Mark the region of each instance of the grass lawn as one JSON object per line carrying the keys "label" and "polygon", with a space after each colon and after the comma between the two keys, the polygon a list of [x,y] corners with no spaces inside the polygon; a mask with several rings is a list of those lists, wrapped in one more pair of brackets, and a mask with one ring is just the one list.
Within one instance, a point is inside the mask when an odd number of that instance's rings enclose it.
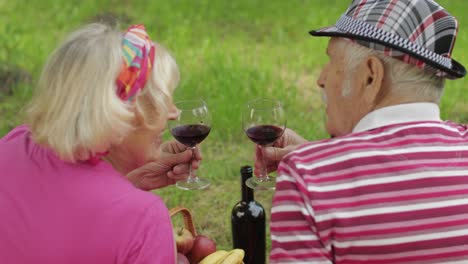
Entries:
{"label": "grass lawn", "polygon": [[[324,51],[327,44],[327,38],[315,39],[308,36],[308,30],[332,24],[346,8],[350,1],[338,0],[321,1],[317,0],[244,0],[230,1],[216,0],[130,1],[126,0],[40,1],[0,1],[0,137],[21,122],[21,109],[30,96],[47,56],[68,32],[102,14],[112,14],[119,17],[123,26],[133,23],[144,23],[153,39],[168,47],[176,58],[181,71],[181,83],[175,94],[175,100],[202,97],[206,100],[214,118],[212,132],[202,145],[204,160],[198,174],[211,180],[214,184],[206,191],[184,191],[171,187],[156,191],[166,202],[169,208],[180,204],[193,210],[198,232],[214,238],[220,248],[231,249],[230,220],[230,210],[240,197],[240,165],[252,164],[254,146],[243,133],[240,122],[240,110],[247,100],[261,96],[276,97],[282,99],[289,117],[288,126],[311,140],[326,137],[323,125],[324,116],[315,82],[321,66],[326,60]],[[468,122],[468,93],[464,92],[467,85],[466,80],[448,81],[442,104],[442,118],[462,122]],[[465,14],[468,2],[460,0],[439,0],[441,4],[458,17],[461,27],[453,56],[464,65],[468,65],[468,19]],[[270,208],[272,192],[260,192],[255,194],[266,209]]]}

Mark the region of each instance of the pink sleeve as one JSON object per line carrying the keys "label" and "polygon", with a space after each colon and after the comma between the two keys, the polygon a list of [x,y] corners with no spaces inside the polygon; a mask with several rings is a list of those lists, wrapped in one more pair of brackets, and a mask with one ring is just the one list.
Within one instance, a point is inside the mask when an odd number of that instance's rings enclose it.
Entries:
{"label": "pink sleeve", "polygon": [[275,193],[273,199],[270,228],[271,233],[272,247],[270,254],[270,263],[315,263],[332,264],[332,259],[331,254],[319,237],[315,225],[314,212],[308,198],[307,188],[289,160],[284,160],[279,167]]}
{"label": "pink sleeve", "polygon": [[[137,231],[134,236],[128,250],[128,256],[123,264],[158,264],[163,263],[172,264],[176,264],[176,254],[175,243],[173,235],[171,220],[167,208],[161,201],[148,208],[138,225]],[[120,221],[117,218],[116,221]]]}

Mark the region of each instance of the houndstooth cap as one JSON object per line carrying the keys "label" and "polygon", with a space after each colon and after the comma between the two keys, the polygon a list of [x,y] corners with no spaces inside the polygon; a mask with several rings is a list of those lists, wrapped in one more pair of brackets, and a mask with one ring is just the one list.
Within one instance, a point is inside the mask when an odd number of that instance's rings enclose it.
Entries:
{"label": "houndstooth cap", "polygon": [[386,55],[399,59],[405,62],[433,72],[439,76],[451,79],[464,77],[466,73],[465,67],[451,57],[458,30],[458,22],[448,11],[434,1],[430,0],[354,0],[346,12],[339,19],[335,25],[308,32],[314,36],[344,37],[352,40],[363,46],[382,52]]}

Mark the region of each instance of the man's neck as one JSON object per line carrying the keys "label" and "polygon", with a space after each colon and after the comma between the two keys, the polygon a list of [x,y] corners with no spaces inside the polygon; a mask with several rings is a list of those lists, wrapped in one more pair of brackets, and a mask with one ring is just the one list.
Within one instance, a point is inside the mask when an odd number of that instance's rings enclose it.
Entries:
{"label": "man's neck", "polygon": [[417,98],[419,99],[412,98],[410,99],[399,96],[388,96],[382,100],[372,109],[375,110],[385,107],[396,105],[414,103],[432,103],[439,104],[439,102],[431,101]]}
{"label": "man's neck", "polygon": [[437,104],[429,102],[415,102],[411,103],[401,103],[379,108],[369,113],[360,120],[353,129],[353,132],[359,132],[394,124],[413,122],[434,121],[441,121],[440,116],[440,110]]}

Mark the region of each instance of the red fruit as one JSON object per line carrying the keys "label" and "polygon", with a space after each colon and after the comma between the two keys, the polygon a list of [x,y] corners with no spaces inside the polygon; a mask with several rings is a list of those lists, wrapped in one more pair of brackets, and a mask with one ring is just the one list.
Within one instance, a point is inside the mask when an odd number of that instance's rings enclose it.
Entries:
{"label": "red fruit", "polygon": [[178,252],[177,255],[177,264],[190,264],[190,263],[186,256]]}
{"label": "red fruit", "polygon": [[189,254],[188,258],[192,264],[195,263],[199,263],[203,258],[216,251],[216,243],[211,239],[203,235],[196,235],[194,243],[192,249]]}
{"label": "red fruit", "polygon": [[188,253],[192,248],[194,244],[195,239],[192,234],[189,230],[183,227],[179,227],[181,228],[174,228],[173,230],[177,249],[177,253],[178,251],[184,255]]}

